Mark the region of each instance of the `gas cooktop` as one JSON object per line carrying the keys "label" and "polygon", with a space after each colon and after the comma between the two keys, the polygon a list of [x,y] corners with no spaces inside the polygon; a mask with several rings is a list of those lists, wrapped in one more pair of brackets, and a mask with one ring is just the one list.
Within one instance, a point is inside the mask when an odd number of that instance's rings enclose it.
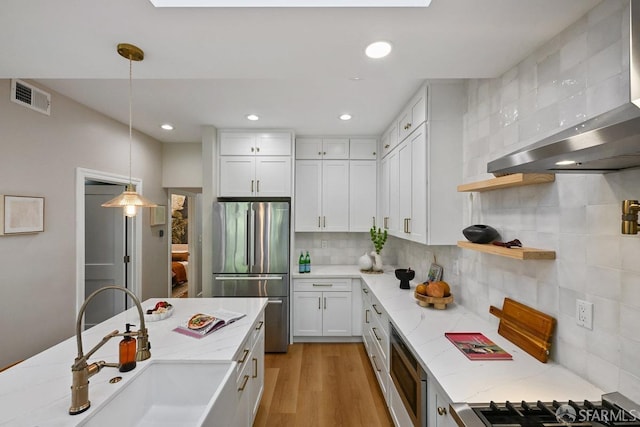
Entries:
{"label": "gas cooktop", "polygon": [[452,404],[450,409],[453,417],[460,427],[564,427],[568,426],[581,427],[640,427],[640,406],[619,393],[610,393],[602,396],[602,401],[596,402],[585,401],[577,402],[571,400],[564,402],[553,401],[547,403],[539,401],[533,403],[522,401],[518,403],[507,402],[501,403],[491,402],[487,404]]}

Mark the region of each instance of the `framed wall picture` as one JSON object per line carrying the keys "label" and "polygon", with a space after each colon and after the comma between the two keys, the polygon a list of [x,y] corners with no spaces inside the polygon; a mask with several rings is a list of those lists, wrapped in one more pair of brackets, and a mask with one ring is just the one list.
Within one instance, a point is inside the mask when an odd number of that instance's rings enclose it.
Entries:
{"label": "framed wall picture", "polygon": [[0,198],[0,213],[2,226],[1,233],[5,235],[35,233],[44,232],[44,197],[15,196],[7,195],[2,195]]}
{"label": "framed wall picture", "polygon": [[150,225],[153,226],[162,225],[166,224],[166,206],[162,205],[158,205],[160,206],[150,208]]}

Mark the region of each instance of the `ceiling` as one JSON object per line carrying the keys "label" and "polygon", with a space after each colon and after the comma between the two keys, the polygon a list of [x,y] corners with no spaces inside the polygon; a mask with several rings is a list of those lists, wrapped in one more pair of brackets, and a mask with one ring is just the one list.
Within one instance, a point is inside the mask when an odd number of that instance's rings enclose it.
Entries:
{"label": "ceiling", "polygon": [[[379,135],[425,78],[483,78],[501,75],[597,4],[601,0],[433,0],[429,8],[154,8],[149,0],[2,0],[0,19],[0,78],[30,79],[124,123],[128,123],[128,62],[116,53],[117,43],[132,43],[145,50],[145,61],[133,64],[134,128],[164,142],[200,142],[202,124],[223,128],[288,128],[299,134],[354,135]],[[375,40],[389,40],[395,48],[387,58],[374,60],[364,56],[365,45]],[[176,130],[169,132],[159,129],[160,123],[171,122]],[[350,122],[340,121],[337,116],[346,112],[354,116]],[[244,117],[253,112],[262,118],[252,123]],[[55,97],[51,108],[55,114]]]}

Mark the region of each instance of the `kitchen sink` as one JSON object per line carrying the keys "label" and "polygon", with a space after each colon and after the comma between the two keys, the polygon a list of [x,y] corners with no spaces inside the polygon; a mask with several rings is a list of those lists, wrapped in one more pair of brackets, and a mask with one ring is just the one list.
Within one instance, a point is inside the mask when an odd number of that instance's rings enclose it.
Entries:
{"label": "kitchen sink", "polygon": [[130,426],[207,426],[214,425],[213,418],[216,425],[226,425],[218,423],[235,403],[235,385],[234,362],[194,361],[190,360],[172,361],[152,360],[143,367],[112,396],[104,402],[87,411],[91,414],[78,425],[99,426],[125,425]]}

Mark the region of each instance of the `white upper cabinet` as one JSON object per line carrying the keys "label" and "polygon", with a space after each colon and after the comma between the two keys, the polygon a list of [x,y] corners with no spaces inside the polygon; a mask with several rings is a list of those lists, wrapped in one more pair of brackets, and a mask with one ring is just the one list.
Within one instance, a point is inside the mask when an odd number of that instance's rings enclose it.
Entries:
{"label": "white upper cabinet", "polygon": [[[462,119],[464,111],[464,86],[460,83],[436,82],[422,87],[411,99],[398,118],[387,130],[381,139],[383,153],[381,182],[378,186],[381,202],[383,225],[391,235],[429,245],[455,245],[461,234],[462,227],[462,199],[456,187],[462,176]],[[390,139],[393,127],[397,125],[399,145],[394,147]]]}
{"label": "white upper cabinet", "polygon": [[349,141],[349,158],[352,160],[376,160],[377,156],[377,140],[372,138],[351,138]]}
{"label": "white upper cabinet", "polygon": [[376,190],[377,164],[375,160],[351,160],[349,166],[349,231],[356,232],[367,232],[374,226],[378,227],[376,216],[377,201]]}
{"label": "white upper cabinet", "polygon": [[305,137],[303,138],[296,138],[296,159],[312,159],[316,160],[321,159],[349,159],[349,138],[309,138]]}
{"label": "white upper cabinet", "polygon": [[292,149],[292,138],[290,133],[284,132],[229,132],[221,131],[219,138],[219,197],[290,197],[292,185],[291,157]]}
{"label": "white upper cabinet", "polygon": [[382,153],[382,157],[384,157],[392,151],[397,145],[399,141],[398,128],[398,122],[394,121],[384,133],[381,139],[380,148],[380,152]]}

